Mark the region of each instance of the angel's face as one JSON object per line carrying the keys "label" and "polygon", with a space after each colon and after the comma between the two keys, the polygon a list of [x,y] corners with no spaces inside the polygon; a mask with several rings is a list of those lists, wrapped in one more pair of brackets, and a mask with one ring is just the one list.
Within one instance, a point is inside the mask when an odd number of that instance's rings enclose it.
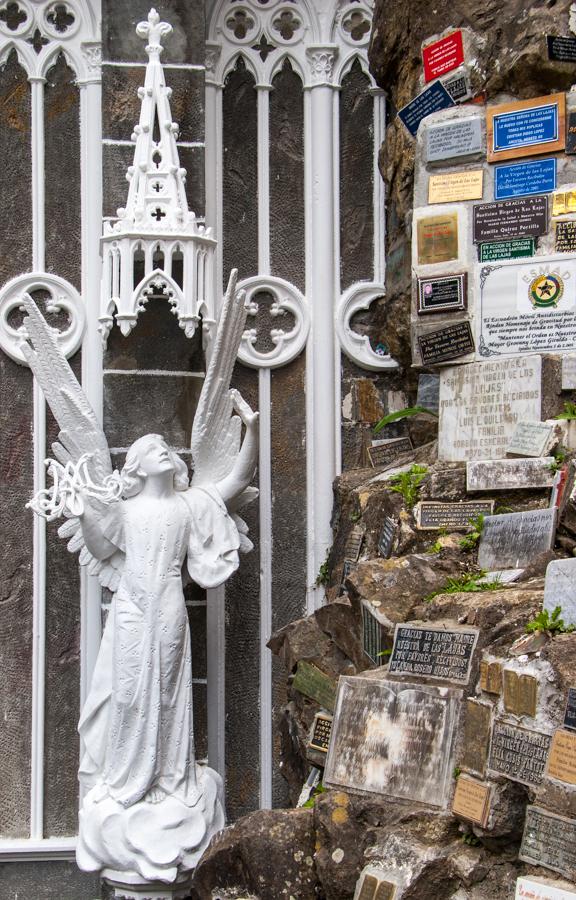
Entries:
{"label": "angel's face", "polygon": [[139,453],[140,470],[147,476],[152,476],[176,471],[171,451],[163,438],[155,435],[150,435],[143,444]]}

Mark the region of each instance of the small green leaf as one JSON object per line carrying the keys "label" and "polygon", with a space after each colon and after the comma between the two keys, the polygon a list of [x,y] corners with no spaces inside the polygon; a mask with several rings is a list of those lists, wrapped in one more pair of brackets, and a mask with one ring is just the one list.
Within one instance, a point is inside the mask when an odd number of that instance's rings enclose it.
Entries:
{"label": "small green leaf", "polygon": [[373,430],[375,434],[379,433],[386,425],[391,424],[397,421],[424,413],[431,415],[437,418],[439,416],[434,411],[422,406],[416,406],[391,413],[385,416],[374,426]]}

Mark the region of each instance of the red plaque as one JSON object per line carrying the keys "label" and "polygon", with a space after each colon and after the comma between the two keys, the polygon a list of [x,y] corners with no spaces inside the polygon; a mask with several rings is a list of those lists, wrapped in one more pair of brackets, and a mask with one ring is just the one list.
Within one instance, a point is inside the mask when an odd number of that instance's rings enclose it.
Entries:
{"label": "red plaque", "polygon": [[428,45],[422,51],[425,81],[427,82],[446,74],[461,65],[464,59],[462,32],[457,30],[438,41]]}

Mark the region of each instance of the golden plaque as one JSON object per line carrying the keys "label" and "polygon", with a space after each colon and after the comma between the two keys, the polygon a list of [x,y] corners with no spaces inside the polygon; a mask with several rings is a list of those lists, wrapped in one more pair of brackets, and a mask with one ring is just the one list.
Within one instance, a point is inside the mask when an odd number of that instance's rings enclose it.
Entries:
{"label": "golden plaque", "polygon": [[548,762],[547,775],[550,777],[571,785],[576,785],[576,734],[568,731],[560,729],[554,733],[549,753]]}
{"label": "golden plaque", "polygon": [[459,775],[452,805],[452,812],[456,815],[482,827],[486,826],[490,805],[490,789],[489,785],[463,775]]}
{"label": "golden plaque", "polygon": [[419,265],[424,265],[444,262],[458,258],[458,221],[457,212],[419,219],[417,223],[417,259]]}
{"label": "golden plaque", "polygon": [[483,169],[431,175],[429,179],[428,192],[428,204],[456,202],[471,200],[481,200],[483,196]]}

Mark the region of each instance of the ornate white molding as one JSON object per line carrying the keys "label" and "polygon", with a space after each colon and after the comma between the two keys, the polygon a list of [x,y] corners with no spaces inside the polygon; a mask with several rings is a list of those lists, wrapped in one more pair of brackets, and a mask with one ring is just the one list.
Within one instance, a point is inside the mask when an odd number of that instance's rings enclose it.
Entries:
{"label": "ornate white molding", "polygon": [[368,309],[373,301],[385,294],[385,289],[382,284],[362,282],[352,285],[342,296],[337,307],[335,321],[337,333],[341,348],[352,361],[364,369],[375,371],[390,368],[398,368],[398,363],[388,354],[379,354],[372,349],[368,336],[359,334],[352,329],[350,323],[353,316],[359,311]]}
{"label": "ornate white molding", "polygon": [[306,53],[309,65],[310,79],[313,86],[326,84],[330,85],[332,82],[334,64],[338,54],[338,48],[335,46],[325,46],[321,47],[311,47],[307,48]]}
{"label": "ornate white molding", "polygon": [[46,309],[50,312],[66,312],[68,319],[68,326],[64,331],[53,330],[62,351],[67,358],[71,357],[81,346],[86,320],[85,309],[79,294],[71,284],[58,276],[43,272],[34,272],[19,276],[6,283],[0,293],[0,346],[11,359],[24,366],[28,365],[20,348],[26,332],[10,324],[9,319],[12,314],[22,308],[22,294],[45,290],[50,295],[50,299],[46,304]]}
{"label": "ornate white molding", "polygon": [[258,337],[256,328],[247,328],[243,335],[238,356],[239,360],[246,365],[253,368],[277,368],[287,364],[299,355],[306,343],[310,325],[309,313],[306,302],[302,294],[286,280],[268,275],[247,278],[238,285],[238,289],[246,291],[246,301],[249,310],[248,315],[254,317],[258,314],[257,295],[261,292],[271,295],[272,299],[270,314],[273,319],[288,313],[294,317],[294,327],[287,331],[277,328],[271,328],[269,335],[274,346],[272,350],[265,352],[256,349]]}

